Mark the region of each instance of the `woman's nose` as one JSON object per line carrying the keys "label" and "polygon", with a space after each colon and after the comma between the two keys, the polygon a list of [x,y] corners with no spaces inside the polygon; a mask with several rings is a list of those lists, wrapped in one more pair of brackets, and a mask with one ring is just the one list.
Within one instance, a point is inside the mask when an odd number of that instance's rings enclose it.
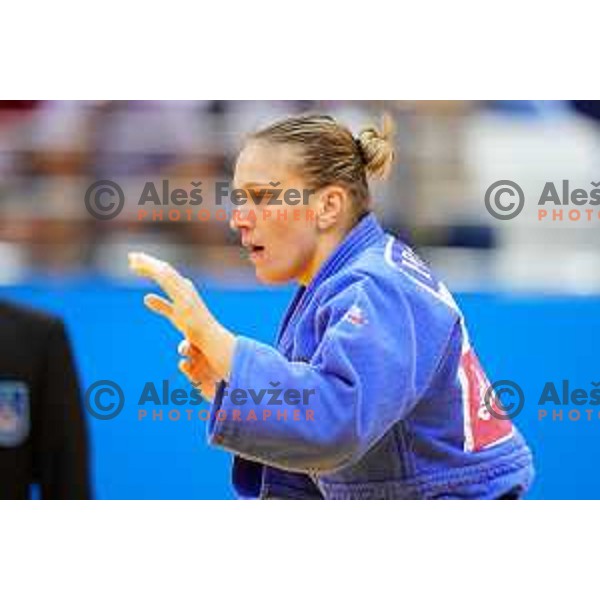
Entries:
{"label": "woman's nose", "polygon": [[256,221],[256,216],[249,206],[244,205],[244,206],[237,207],[233,210],[230,222],[230,227],[233,229],[250,228],[254,226]]}

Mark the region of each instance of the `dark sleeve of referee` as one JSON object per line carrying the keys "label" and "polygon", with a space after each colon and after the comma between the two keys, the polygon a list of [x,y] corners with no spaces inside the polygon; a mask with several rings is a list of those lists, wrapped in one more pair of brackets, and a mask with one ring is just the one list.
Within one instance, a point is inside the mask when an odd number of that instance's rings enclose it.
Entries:
{"label": "dark sleeve of referee", "polygon": [[45,366],[39,388],[42,395],[39,404],[40,411],[36,423],[38,430],[34,440],[34,472],[40,486],[42,499],[90,499],[90,490],[88,476],[88,448],[86,430],[81,408],[81,394],[74,359],[64,326],[60,320],[55,319],[51,325],[48,337]]}

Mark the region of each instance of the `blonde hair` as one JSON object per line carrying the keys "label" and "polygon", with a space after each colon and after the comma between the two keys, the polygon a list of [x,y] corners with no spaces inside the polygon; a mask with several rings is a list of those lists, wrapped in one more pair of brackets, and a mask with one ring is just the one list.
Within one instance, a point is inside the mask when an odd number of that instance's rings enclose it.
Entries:
{"label": "blonde hair", "polygon": [[277,144],[290,144],[299,150],[300,162],[299,169],[310,188],[318,189],[330,184],[339,184],[345,187],[352,196],[356,215],[360,216],[370,210],[370,197],[367,179],[383,179],[388,175],[394,158],[393,138],[393,121],[388,115],[384,116],[381,131],[374,127],[364,128],[355,138],[347,127],[339,123],[332,116],[320,115],[306,115],[286,118],[254,133],[249,140],[259,140]]}

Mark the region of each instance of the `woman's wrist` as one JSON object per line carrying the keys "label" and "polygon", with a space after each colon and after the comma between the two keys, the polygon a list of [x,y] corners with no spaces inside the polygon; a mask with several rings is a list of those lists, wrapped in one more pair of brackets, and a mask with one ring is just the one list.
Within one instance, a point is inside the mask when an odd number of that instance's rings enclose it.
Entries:
{"label": "woman's wrist", "polygon": [[211,317],[206,324],[197,331],[192,332],[190,336],[190,341],[202,351],[219,380],[229,380],[230,373],[234,355],[236,342],[236,336]]}

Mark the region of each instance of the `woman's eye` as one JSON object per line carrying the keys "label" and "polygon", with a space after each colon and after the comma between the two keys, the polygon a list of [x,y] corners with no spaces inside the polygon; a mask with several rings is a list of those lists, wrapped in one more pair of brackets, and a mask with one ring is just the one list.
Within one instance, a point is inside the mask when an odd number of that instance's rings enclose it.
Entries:
{"label": "woman's eye", "polygon": [[257,190],[250,194],[250,196],[255,205],[268,204],[269,200],[273,197],[273,191],[266,189],[261,190]]}

